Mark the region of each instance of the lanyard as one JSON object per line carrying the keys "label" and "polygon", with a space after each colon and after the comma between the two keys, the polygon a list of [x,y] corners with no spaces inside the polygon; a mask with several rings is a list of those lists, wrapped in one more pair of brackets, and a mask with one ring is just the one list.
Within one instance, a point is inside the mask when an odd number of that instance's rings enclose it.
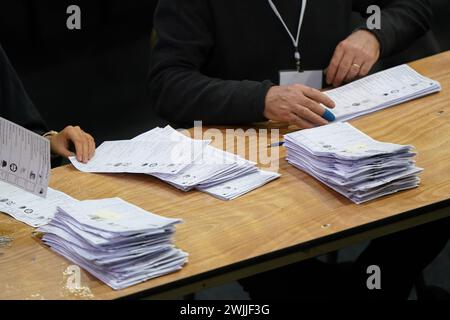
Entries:
{"label": "lanyard", "polygon": [[299,73],[301,70],[301,57],[299,49],[299,40],[305,12],[307,4],[307,0],[302,0],[302,7],[301,9],[299,21],[297,35],[295,39],[294,37],[290,31],[281,15],[272,0],[268,0],[269,4],[277,17],[278,17],[282,24],[286,30],[292,41],[295,49],[295,53],[294,57],[296,62],[297,70]]}

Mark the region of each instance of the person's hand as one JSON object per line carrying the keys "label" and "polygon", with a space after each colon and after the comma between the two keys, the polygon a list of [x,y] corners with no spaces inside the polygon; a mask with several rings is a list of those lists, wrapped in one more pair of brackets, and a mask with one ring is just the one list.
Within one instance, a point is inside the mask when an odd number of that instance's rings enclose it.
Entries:
{"label": "person's hand", "polygon": [[[95,142],[92,136],[84,131],[79,127],[68,126],[63,130],[57,134],[50,137],[50,141],[52,153],[62,156],[67,158],[76,154],[76,157],[79,162],[87,163],[94,155],[95,151]],[[73,146],[75,150],[75,154],[70,150]]]}
{"label": "person's hand", "polygon": [[327,72],[327,83],[336,87],[344,83],[353,81],[358,77],[363,77],[367,75],[378,60],[380,56],[380,44],[375,35],[368,31],[364,30],[360,30],[355,32],[337,46]]}
{"label": "person's hand", "polygon": [[317,90],[303,85],[296,84],[287,86],[275,86],[270,89],[266,95],[265,104],[264,116],[270,120],[289,123],[291,125],[295,125],[303,129],[306,129],[328,124],[328,121],[322,117],[326,111],[322,104],[330,108],[334,108],[335,104],[329,97]]}

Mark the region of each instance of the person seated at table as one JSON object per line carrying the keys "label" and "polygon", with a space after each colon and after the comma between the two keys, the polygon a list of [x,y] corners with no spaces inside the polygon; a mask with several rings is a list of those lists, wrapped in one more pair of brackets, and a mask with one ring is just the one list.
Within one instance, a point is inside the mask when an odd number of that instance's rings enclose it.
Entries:
{"label": "person seated at table", "polygon": [[[322,104],[333,109],[334,103],[329,98],[309,85],[297,70],[305,70],[316,76],[324,70],[328,85],[338,86],[367,75],[380,57],[386,57],[406,47],[429,29],[432,15],[431,4],[426,0],[347,0],[339,1],[317,0],[244,0],[160,0],[155,13],[154,23],[157,39],[152,55],[149,82],[150,101],[161,116],[179,125],[192,126],[193,121],[200,120],[205,124],[233,125],[271,120],[307,128],[328,124],[328,120],[323,118],[325,110]],[[444,220],[373,241],[353,266],[354,286],[346,285],[355,297],[407,298],[415,279],[443,248],[448,240],[448,221]],[[303,269],[304,278],[316,280],[306,270],[322,278],[314,260],[250,278],[241,281],[252,297],[261,298],[269,297],[280,298],[284,291],[289,298],[298,295],[303,283],[295,280]],[[349,29],[350,14],[356,11],[365,17],[369,5],[377,5],[382,9],[380,29],[369,29],[366,25]],[[371,265],[379,265],[382,271],[383,289],[370,291],[366,288],[366,268]],[[282,70],[295,70],[288,74]]]}
{"label": "person seated at table", "polygon": [[[3,49],[0,44],[0,116],[28,129],[36,133],[44,136],[50,140],[51,150],[54,155],[65,157],[75,156],[81,162],[88,162],[93,156],[95,152],[95,142],[92,136],[84,131],[78,126],[68,126],[60,132],[48,131],[42,118],[27,94],[20,80]],[[75,153],[71,149],[73,146]]]}
{"label": "person seated at table", "polygon": [[[152,53],[149,87],[151,103],[158,113],[166,119],[175,123],[192,125],[194,120],[201,120],[206,124],[235,124],[259,122],[269,120],[280,121],[306,128],[327,123],[321,117],[324,110],[318,103],[332,106],[332,102],[324,95],[302,83],[295,85],[280,85],[279,71],[296,70],[298,61],[303,70],[326,70],[326,83],[337,86],[368,74],[380,57],[386,57],[406,47],[429,30],[432,15],[430,2],[426,0],[346,0],[342,2],[320,0],[308,1],[276,0],[248,1],[230,0],[195,0],[187,2],[180,0],[161,0],[156,8],[154,26],[157,36],[156,45]],[[353,10],[365,15],[369,5],[378,5],[382,8],[381,29],[369,30],[365,24],[349,31],[349,21]],[[305,4],[302,25],[298,16]]]}

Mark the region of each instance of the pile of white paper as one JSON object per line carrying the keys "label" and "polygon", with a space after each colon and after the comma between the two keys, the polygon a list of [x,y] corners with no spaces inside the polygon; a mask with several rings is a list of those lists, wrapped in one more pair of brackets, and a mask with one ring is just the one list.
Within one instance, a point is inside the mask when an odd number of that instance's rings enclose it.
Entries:
{"label": "pile of white paper", "polygon": [[[75,158],[71,158],[73,165],[81,171],[90,172],[116,173],[120,172],[149,174],[166,182],[181,190],[186,191],[197,189],[223,200],[231,200],[258,188],[280,176],[278,173],[261,171],[254,163],[235,155],[210,146],[210,141],[194,140],[168,126],[164,128],[155,128],[129,141],[106,142],[97,149],[95,157],[87,164],[79,163]],[[223,192],[223,189],[234,191],[232,192]]]}
{"label": "pile of white paper", "polygon": [[203,149],[211,142],[207,141],[189,139],[169,126],[164,129],[158,128],[142,135],[137,139],[122,141],[115,141],[105,142],[98,147],[92,160],[86,164],[78,162],[74,156],[70,158],[73,165],[79,170],[84,172],[99,173],[134,173],[157,174],[169,174],[173,175],[177,174],[202,155]]}
{"label": "pile of white paper", "polygon": [[316,178],[320,181],[343,195],[358,204],[375,199],[379,197],[419,186],[420,180],[417,175],[423,170],[415,166],[413,147],[388,143],[378,142],[358,130],[347,123],[335,123],[327,126],[295,132],[285,136],[288,154],[287,158],[288,162]]}
{"label": "pile of white paper", "polygon": [[116,290],[122,289],[158,276],[164,275],[181,269],[187,261],[188,254],[174,247],[172,240],[176,224],[181,223],[180,219],[170,219],[153,214],[119,199],[110,199],[83,201],[66,205],[60,206],[52,221],[47,225],[40,227],[37,231],[44,234],[43,241],[55,251],[87,271]]}
{"label": "pile of white paper", "polygon": [[38,227],[47,224],[53,217],[57,210],[57,207],[63,205],[77,202],[77,200],[63,193],[50,188],[48,188],[46,198],[43,198],[34,194],[27,192],[17,187],[0,181],[0,212],[6,213],[14,218],[27,224],[33,227]]}
{"label": "pile of white paper", "polygon": [[441,91],[441,86],[438,82],[425,77],[421,75],[407,65],[401,65],[369,76],[341,87],[325,92],[335,103],[336,107],[332,110],[338,121],[347,121],[354,118],[377,111],[411,100],[437,92]]}
{"label": "pile of white paper", "polygon": [[232,200],[238,198],[244,194],[256,189],[263,185],[268,183],[273,180],[279,177],[279,174],[267,171],[259,170],[253,173],[238,177],[232,180],[211,186],[201,187],[198,189],[209,194],[222,200]]}

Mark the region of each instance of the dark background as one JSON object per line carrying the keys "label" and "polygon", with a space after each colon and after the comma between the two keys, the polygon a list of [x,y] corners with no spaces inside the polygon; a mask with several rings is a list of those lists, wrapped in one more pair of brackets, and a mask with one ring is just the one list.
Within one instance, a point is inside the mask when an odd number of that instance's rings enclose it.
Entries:
{"label": "dark background", "polygon": [[[79,124],[86,131],[91,132],[98,142],[105,140],[130,138],[163,122],[154,115],[147,101],[146,88],[146,79],[149,67],[151,31],[156,0],[1,0],[0,5],[0,41],[16,69],[33,101],[41,112],[49,127],[58,130],[69,124]],[[66,26],[67,14],[67,7],[73,3],[81,7],[81,30],[68,30]]]}
{"label": "dark background", "polygon": [[[69,124],[78,124],[93,134],[98,143],[105,140],[130,138],[157,125],[164,125],[165,122],[157,118],[147,100],[146,87],[146,80],[149,64],[151,42],[152,16],[158,0],[3,0],[0,3],[0,41],[16,68],[29,94],[51,128],[58,130]],[[450,0],[432,0],[435,11],[433,32],[417,42],[412,48],[380,64],[381,68],[401,63],[450,49]],[[80,5],[82,12],[82,30],[71,31],[66,28],[66,8],[72,4]]]}

